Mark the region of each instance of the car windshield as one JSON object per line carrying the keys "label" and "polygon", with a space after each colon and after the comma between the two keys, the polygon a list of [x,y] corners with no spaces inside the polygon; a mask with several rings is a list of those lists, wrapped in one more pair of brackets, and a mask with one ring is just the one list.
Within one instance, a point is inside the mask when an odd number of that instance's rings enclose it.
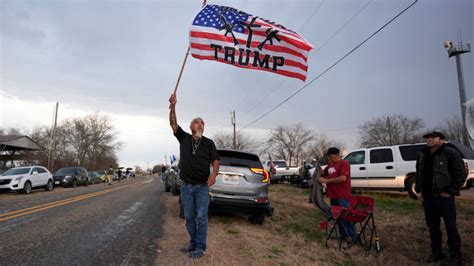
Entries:
{"label": "car windshield", "polygon": [[220,165],[229,166],[236,166],[252,168],[262,168],[262,166],[258,156],[251,154],[239,152],[231,151],[220,151],[222,150],[218,151],[218,152],[220,159]]}
{"label": "car windshield", "polygon": [[27,174],[29,173],[31,168],[13,168],[3,173],[2,176],[16,175]]}
{"label": "car windshield", "polygon": [[56,173],[56,175],[68,175],[75,174],[76,172],[76,168],[72,167],[73,168],[63,168],[59,169]]}

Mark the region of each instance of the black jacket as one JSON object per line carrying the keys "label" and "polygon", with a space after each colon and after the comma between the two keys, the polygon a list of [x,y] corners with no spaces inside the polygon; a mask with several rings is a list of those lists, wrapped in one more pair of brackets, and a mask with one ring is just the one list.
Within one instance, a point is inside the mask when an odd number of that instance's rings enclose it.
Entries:
{"label": "black jacket", "polygon": [[[452,148],[448,147],[445,144],[440,147],[438,151],[434,153],[432,184],[432,191],[433,195],[438,195],[442,192],[446,192],[452,195],[460,195],[460,189],[467,177],[464,167],[464,163],[459,153]],[[419,193],[422,189],[424,176],[424,166],[426,157],[431,151],[427,146],[419,154],[416,165],[416,184],[415,191]]]}

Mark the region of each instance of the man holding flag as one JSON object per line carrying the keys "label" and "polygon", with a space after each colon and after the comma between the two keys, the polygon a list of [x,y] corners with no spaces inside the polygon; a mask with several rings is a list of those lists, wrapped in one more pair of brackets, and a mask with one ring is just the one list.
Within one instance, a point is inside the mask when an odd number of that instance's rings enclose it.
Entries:
{"label": "man holding flag", "polygon": [[[190,258],[199,258],[205,255],[208,224],[208,209],[210,201],[209,194],[209,187],[215,183],[219,168],[219,159],[216,147],[213,141],[203,136],[204,126],[204,122],[202,118],[197,118],[193,119],[190,125],[191,134],[187,133],[178,125],[176,117],[175,108],[177,102],[175,93],[173,93],[169,99],[170,105],[170,125],[176,138],[177,138],[180,144],[180,159],[179,164],[180,176],[183,181],[181,188],[181,202],[186,222],[186,227],[190,237],[190,244],[182,251],[189,252]],[[212,166],[212,174],[209,167]]]}

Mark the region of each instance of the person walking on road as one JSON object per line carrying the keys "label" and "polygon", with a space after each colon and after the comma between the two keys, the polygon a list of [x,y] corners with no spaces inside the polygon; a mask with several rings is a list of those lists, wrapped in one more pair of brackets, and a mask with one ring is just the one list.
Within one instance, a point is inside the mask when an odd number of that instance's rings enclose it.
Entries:
{"label": "person walking on road", "polygon": [[431,255],[426,262],[438,262],[444,258],[442,251],[442,236],[440,228],[440,219],[443,218],[447,233],[447,239],[450,255],[450,264],[462,264],[461,259],[461,238],[457,227],[455,197],[460,195],[460,189],[467,176],[462,158],[456,150],[446,146],[444,133],[434,131],[423,136],[426,140],[427,145],[419,154],[416,165],[416,179],[415,190],[422,203],[424,211],[426,224],[429,229],[431,244]]}
{"label": "person walking on road", "polygon": [[[202,118],[196,118],[191,121],[190,126],[191,134],[184,131],[177,123],[175,108],[177,101],[176,94],[172,94],[169,100],[170,104],[170,111],[169,118],[171,127],[175,136],[180,144],[180,160],[178,166],[180,170],[180,176],[183,181],[181,188],[181,202],[186,222],[186,227],[190,237],[190,244],[182,250],[189,253],[190,258],[199,258],[204,256],[206,252],[206,246],[208,226],[209,188],[215,183],[219,168],[219,158],[216,147],[213,141],[203,136],[204,128],[204,122]],[[209,170],[212,165],[212,172]]]}
{"label": "person walking on road", "polygon": [[[319,178],[320,183],[326,183],[327,185],[326,193],[330,200],[330,204],[333,206],[339,206],[347,208],[350,208],[351,184],[351,180],[350,165],[348,161],[341,159],[339,149],[335,147],[328,148],[326,155],[329,157],[329,163],[325,169],[324,168],[323,177]],[[341,240],[345,240],[349,242],[349,246],[355,243],[357,239],[357,235],[353,224],[345,221],[339,221],[338,226]]]}
{"label": "person walking on road", "polygon": [[112,182],[114,173],[113,166],[110,166],[108,171],[107,174],[108,184],[111,185],[112,185]]}

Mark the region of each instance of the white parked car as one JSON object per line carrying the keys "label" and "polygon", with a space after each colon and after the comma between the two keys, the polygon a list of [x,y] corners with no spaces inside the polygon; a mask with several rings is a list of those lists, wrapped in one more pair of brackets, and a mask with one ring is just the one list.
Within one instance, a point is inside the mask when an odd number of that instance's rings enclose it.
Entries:
{"label": "white parked car", "polygon": [[16,167],[8,170],[0,175],[0,189],[7,189],[13,191],[17,191],[23,194],[27,194],[31,193],[32,189],[37,188],[43,188],[48,191],[53,190],[53,178],[51,173],[45,168],[41,166],[30,166],[26,167]]}
{"label": "white parked car", "polygon": [[[382,190],[390,190],[407,191],[411,197],[416,198],[414,187],[416,168],[416,160],[420,150],[427,146],[423,143],[412,144],[367,148],[358,149],[352,151],[343,158],[348,160],[351,166],[351,183],[353,188],[358,188]],[[460,153],[464,161],[468,176],[463,186],[463,189],[469,189],[474,182],[474,152],[461,144],[450,142],[446,144]]]}

